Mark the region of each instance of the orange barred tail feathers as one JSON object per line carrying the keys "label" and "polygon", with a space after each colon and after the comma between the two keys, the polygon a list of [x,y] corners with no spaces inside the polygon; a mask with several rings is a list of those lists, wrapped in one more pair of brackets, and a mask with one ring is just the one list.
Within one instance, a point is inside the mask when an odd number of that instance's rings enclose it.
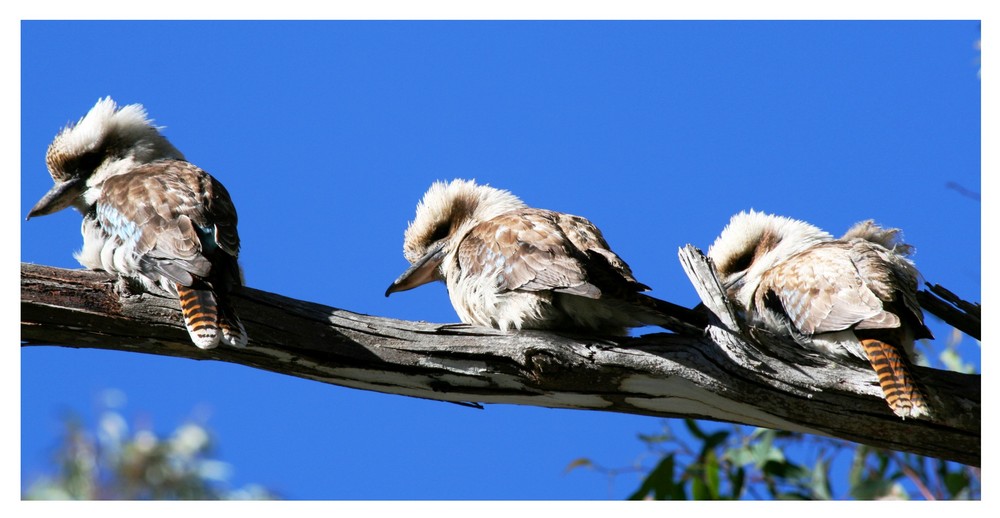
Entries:
{"label": "orange barred tail feathers", "polygon": [[211,289],[202,289],[187,287],[178,283],[176,286],[184,321],[193,343],[201,349],[211,349],[218,345],[220,338],[219,314],[215,294]]}
{"label": "orange barred tail feathers", "polygon": [[875,370],[886,400],[890,408],[898,416],[904,419],[908,417],[914,418],[929,415],[929,410],[923,395],[916,385],[907,360],[902,355],[900,349],[888,343],[873,339],[863,339],[861,342],[872,366]]}

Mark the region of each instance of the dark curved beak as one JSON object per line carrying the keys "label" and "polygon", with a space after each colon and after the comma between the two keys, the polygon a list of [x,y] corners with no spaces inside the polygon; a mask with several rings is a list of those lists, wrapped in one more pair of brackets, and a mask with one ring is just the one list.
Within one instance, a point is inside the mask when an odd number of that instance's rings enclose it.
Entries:
{"label": "dark curved beak", "polygon": [[401,275],[386,289],[385,296],[387,297],[392,293],[409,290],[437,280],[441,280],[439,268],[444,258],[445,254],[443,250],[446,240],[442,240],[431,246],[431,247],[423,257],[416,262]]}
{"label": "dark curved beak", "polygon": [[729,295],[738,292],[746,282],[747,271],[744,270],[740,272],[732,275],[724,281],[720,281],[727,295]]}
{"label": "dark curved beak", "polygon": [[73,204],[76,199],[81,196],[86,187],[85,181],[80,177],[74,177],[69,180],[55,184],[34,206],[29,212],[26,218],[28,220],[33,217],[47,215],[61,210]]}

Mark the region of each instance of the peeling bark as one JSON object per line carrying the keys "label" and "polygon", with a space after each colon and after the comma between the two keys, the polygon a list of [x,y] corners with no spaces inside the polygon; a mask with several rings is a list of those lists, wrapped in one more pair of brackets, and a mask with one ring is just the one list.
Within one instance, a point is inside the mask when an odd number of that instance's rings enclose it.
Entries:
{"label": "peeling bark", "polygon": [[888,410],[871,367],[861,364],[836,364],[764,336],[747,342],[707,262],[696,248],[681,249],[681,261],[713,316],[703,336],[654,333],[635,338],[610,339],[532,331],[506,333],[474,326],[403,321],[364,315],[249,288],[236,292],[233,301],[251,339],[247,349],[224,347],[204,351],[190,344],[176,299],[151,294],[123,295],[114,278],[101,272],[67,270],[21,263],[21,346],[47,345],[109,349],[232,363],[341,386],[458,403],[497,403],[618,412],[661,417],[686,417],[736,423],[837,437],[878,447],[947,459],[974,466],[980,466],[980,376],[917,367],[916,372],[936,412],[929,420],[901,420]]}

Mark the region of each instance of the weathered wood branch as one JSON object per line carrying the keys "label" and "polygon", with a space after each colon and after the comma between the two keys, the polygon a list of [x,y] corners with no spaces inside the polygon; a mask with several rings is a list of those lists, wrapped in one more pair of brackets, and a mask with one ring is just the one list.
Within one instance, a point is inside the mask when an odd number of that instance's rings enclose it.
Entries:
{"label": "weathered wood branch", "polygon": [[[900,420],[888,410],[871,368],[864,365],[840,365],[777,348],[766,353],[728,329],[739,329],[725,312],[712,308],[716,315],[702,337],[659,333],[616,340],[538,332],[503,333],[478,327],[411,322],[368,316],[248,288],[235,295],[235,304],[250,336],[249,348],[196,349],[189,341],[175,300],[151,294],[121,295],[113,278],[103,273],[21,264],[22,344],[110,349],[234,363],[336,385],[444,401],[516,404],[717,420],[828,436],[980,466],[980,376],[921,368],[917,370],[937,411],[933,420]],[[698,252],[687,249],[680,254],[689,273],[698,272]],[[711,271],[693,276],[700,293],[715,279]],[[705,305],[715,306],[710,296]]]}
{"label": "weathered wood branch", "polygon": [[917,295],[919,303],[926,310],[962,332],[976,339],[981,341],[981,306],[977,303],[971,303],[963,300],[953,293],[937,284],[928,284],[928,289],[919,291]]}

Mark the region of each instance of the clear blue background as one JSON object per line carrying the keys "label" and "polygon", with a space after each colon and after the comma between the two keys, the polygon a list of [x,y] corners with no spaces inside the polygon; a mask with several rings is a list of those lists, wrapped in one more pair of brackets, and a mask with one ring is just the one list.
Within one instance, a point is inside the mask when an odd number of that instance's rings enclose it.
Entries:
{"label": "clear blue background", "polygon": [[[52,184],[43,164],[46,147],[62,126],[83,116],[99,97],[110,95],[120,103],[142,103],[179,150],[226,185],[239,209],[245,279],[252,287],[367,314],[437,322],[458,321],[441,283],[384,298],[385,287],[408,265],[401,253],[402,236],[416,203],[433,180],[463,177],[511,190],[530,205],[583,215],[591,219],[654,295],[689,307],[699,302],[675,256],[687,242],[706,249],[734,212],[753,208],[807,220],[837,235],[862,218],[902,228],[925,277],[974,302],[981,299],[979,22],[929,22],[26,22],[21,24],[21,217]],[[572,460],[584,456],[609,466],[628,466],[645,451],[636,434],[657,432],[662,422],[648,417],[499,405],[477,411],[449,404],[341,388],[238,366],[115,352],[32,346],[21,350],[21,487],[47,470],[67,412],[77,412],[93,423],[106,388],[126,393],[125,416],[165,434],[190,418],[204,422],[216,433],[220,458],[234,465],[233,486],[256,481],[292,499],[622,499],[639,484],[635,475],[609,480],[588,470],[563,471]],[[68,211],[21,223],[21,261],[71,268],[81,243],[78,212]],[[965,336],[959,350],[978,367],[979,345]],[[938,351],[950,329],[930,317]]]}

